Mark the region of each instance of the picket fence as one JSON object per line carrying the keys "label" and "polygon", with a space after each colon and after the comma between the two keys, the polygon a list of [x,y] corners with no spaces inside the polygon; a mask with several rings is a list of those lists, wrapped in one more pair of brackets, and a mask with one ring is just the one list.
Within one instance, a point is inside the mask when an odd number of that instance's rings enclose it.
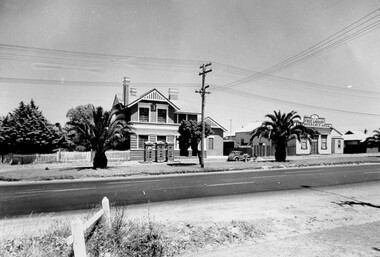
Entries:
{"label": "picket fence", "polygon": [[71,222],[71,228],[72,234],[65,240],[69,246],[73,245],[74,257],[87,257],[85,242],[85,234],[87,230],[97,223],[97,221],[103,217],[105,225],[105,229],[109,230],[111,227],[111,222],[109,202],[108,198],[104,197],[102,201],[102,209],[97,212],[94,216],[84,223],[79,219],[79,218]]}
{"label": "picket fence", "polygon": [[[72,152],[58,151],[57,153],[49,154],[39,154],[21,155],[15,154],[2,156],[2,162],[5,163],[18,164],[41,163],[64,162],[92,162],[93,157],[95,153],[90,151],[86,152]],[[108,161],[130,161],[130,150],[126,151],[107,151],[106,154]]]}

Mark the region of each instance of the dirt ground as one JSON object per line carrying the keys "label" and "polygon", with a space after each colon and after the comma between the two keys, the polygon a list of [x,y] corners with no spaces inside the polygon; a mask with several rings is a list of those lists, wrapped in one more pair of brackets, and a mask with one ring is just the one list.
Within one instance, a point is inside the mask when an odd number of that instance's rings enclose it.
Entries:
{"label": "dirt ground", "polygon": [[[308,188],[297,190],[270,192],[222,197],[215,197],[131,206],[127,206],[127,214],[130,219],[149,219],[167,224],[182,224],[211,225],[234,221],[247,221],[254,224],[256,228],[263,232],[263,236],[251,241],[246,241],[241,244],[231,245],[211,245],[194,252],[184,253],[182,257],[199,256],[293,256],[380,256],[380,182],[370,182],[336,187]],[[40,215],[36,217],[26,217],[17,219],[0,221],[0,234],[10,237],[16,235],[46,230],[49,224],[56,222],[68,222],[76,217],[85,217],[84,211],[78,212]]]}
{"label": "dirt ground", "polygon": [[[249,221],[254,223],[265,235],[257,240],[238,245],[228,245],[215,248],[202,249],[196,253],[192,252],[182,255],[187,257],[194,256],[234,256],[238,257],[247,256],[380,256],[380,182],[346,186],[318,188],[267,193],[251,194],[235,196],[210,198],[199,200],[180,201],[163,205],[153,203],[149,207],[149,213],[155,220],[165,222],[211,223],[235,221]],[[130,208],[129,215],[141,215],[145,207]]]}

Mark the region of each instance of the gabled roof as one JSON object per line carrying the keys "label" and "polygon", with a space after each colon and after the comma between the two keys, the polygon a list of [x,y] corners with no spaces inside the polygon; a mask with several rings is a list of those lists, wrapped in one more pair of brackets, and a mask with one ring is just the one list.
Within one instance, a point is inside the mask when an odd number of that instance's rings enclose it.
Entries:
{"label": "gabled roof", "polygon": [[114,98],[114,101],[112,106],[114,107],[115,106],[119,104],[123,105],[123,101],[121,97],[119,97],[121,96],[116,94]]}
{"label": "gabled roof", "polygon": [[255,121],[257,122],[252,122],[248,124],[243,127],[236,130],[235,133],[235,134],[238,133],[251,132],[255,129],[261,126],[262,124],[262,122],[260,121]]}
{"label": "gabled roof", "polygon": [[342,137],[342,133],[338,131],[338,130],[333,127],[331,127],[331,133],[332,137]]}
{"label": "gabled roof", "polygon": [[174,108],[174,109],[179,110],[180,108],[167,98],[160,92],[156,89],[155,88],[151,90],[150,90],[127,105],[127,107],[130,107],[143,100],[154,101],[162,102],[166,102]]}
{"label": "gabled roof", "polygon": [[366,134],[361,131],[349,130],[343,136],[344,140],[347,141],[357,141],[364,142],[369,135]]}
{"label": "gabled roof", "polygon": [[205,122],[209,124],[211,127],[212,128],[221,128],[224,132],[228,131],[226,129],[210,117],[206,117],[205,120]]}

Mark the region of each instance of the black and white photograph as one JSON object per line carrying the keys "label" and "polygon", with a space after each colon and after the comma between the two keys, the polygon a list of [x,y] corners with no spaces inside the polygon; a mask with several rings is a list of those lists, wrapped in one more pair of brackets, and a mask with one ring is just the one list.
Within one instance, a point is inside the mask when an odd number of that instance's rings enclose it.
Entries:
{"label": "black and white photograph", "polygon": [[117,257],[121,256],[178,257],[315,257],[380,256],[380,0],[69,0],[0,0],[0,256],[66,257]]}

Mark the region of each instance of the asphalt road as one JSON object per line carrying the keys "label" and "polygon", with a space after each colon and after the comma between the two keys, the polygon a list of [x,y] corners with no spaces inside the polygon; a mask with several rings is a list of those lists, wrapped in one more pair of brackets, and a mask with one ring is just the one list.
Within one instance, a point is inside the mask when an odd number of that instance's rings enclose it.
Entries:
{"label": "asphalt road", "polygon": [[125,205],[203,197],[260,192],[267,191],[297,189],[304,187],[314,187],[356,183],[380,180],[380,164],[374,165],[335,166],[327,167],[268,170],[256,170],[240,172],[208,173],[203,174],[159,176],[155,177],[84,181],[54,182],[0,185],[0,218],[41,213],[86,209],[90,209],[100,205],[102,198],[106,195],[110,200],[111,205]]}

